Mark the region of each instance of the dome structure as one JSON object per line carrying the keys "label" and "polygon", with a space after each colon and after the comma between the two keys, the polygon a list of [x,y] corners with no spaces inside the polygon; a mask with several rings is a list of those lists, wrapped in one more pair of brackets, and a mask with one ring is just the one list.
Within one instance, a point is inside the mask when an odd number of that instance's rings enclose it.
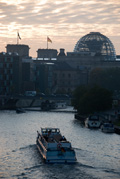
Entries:
{"label": "dome structure", "polygon": [[89,53],[93,53],[97,56],[103,56],[105,60],[116,60],[116,56],[115,49],[112,43],[109,39],[109,38],[98,32],[90,32],[90,33],[82,37],[76,44],[74,50],[74,52]]}

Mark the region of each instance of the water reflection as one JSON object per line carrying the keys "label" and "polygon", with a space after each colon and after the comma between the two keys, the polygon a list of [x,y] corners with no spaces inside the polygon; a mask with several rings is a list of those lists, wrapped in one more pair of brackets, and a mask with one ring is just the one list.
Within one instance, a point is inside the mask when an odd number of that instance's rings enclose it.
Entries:
{"label": "water reflection", "polygon": [[[0,111],[0,154],[0,177],[9,178],[58,178],[86,178],[84,179],[93,178],[105,178],[109,179],[113,178],[119,179],[120,177],[120,139],[119,135],[115,134],[107,134],[103,133],[99,130],[92,130],[84,127],[84,125],[74,118],[74,114],[70,113],[39,112],[27,112],[22,114],[18,114],[14,111]],[[39,127],[56,127],[60,128],[61,132],[72,144],[75,150],[77,158],[77,164],[73,166],[69,165],[48,165],[44,164],[37,149],[35,144],[36,140],[37,132],[35,132],[41,128]]]}

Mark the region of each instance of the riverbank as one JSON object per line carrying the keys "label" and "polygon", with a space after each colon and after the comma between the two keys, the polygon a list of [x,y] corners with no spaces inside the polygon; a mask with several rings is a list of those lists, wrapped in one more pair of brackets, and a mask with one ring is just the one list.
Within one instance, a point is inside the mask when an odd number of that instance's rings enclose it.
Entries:
{"label": "riverbank", "polygon": [[[70,113],[74,113],[77,111],[75,110],[74,109],[72,106],[66,106],[66,108],[58,108],[49,110],[47,111],[52,112],[63,112]],[[27,111],[34,111],[38,112],[43,111],[41,112],[46,111],[48,110],[46,110],[42,110],[41,107],[25,107],[24,109]]]}
{"label": "riverbank", "polygon": [[[120,134],[120,114],[117,114],[117,116],[114,110],[110,110],[112,111],[108,111],[101,113],[103,112],[96,114],[99,115],[99,119],[101,120],[101,123],[107,122],[111,121],[114,125],[115,131],[116,134]],[[86,118],[90,115],[81,115],[77,113],[75,115],[75,119],[79,120],[81,123],[84,123]]]}

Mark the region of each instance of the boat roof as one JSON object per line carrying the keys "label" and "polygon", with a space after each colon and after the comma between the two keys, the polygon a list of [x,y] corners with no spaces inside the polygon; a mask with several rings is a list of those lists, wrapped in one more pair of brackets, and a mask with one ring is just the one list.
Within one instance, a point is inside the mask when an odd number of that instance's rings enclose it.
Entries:
{"label": "boat roof", "polygon": [[104,123],[103,125],[107,127],[110,126],[110,127],[114,126],[113,123]]}
{"label": "boat roof", "polygon": [[91,115],[89,116],[89,120],[92,120],[90,121],[95,120],[99,120],[99,116],[97,115]]}
{"label": "boat roof", "polygon": [[53,128],[47,127],[49,128],[41,128],[42,135],[44,133],[45,134],[50,132],[53,133],[58,133],[56,134],[60,133],[60,132],[59,128]]}

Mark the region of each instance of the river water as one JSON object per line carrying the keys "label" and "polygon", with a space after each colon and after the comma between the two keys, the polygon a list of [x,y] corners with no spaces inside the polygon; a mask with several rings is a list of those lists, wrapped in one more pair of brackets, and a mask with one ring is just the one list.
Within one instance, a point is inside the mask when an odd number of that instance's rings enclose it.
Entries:
{"label": "river water", "polygon": [[[31,179],[81,179],[120,179],[120,135],[114,134],[107,134],[103,133],[99,130],[91,130],[83,126],[78,120],[74,119],[74,113],[54,112],[43,112],[27,111],[26,113],[18,114],[14,111],[9,111],[0,111],[0,178]],[[36,143],[37,130],[40,130],[40,127],[55,127],[60,128],[62,134],[71,142],[73,147],[75,150],[77,159],[77,163],[72,165],[64,164],[45,164],[42,159],[38,151],[35,143]]]}

